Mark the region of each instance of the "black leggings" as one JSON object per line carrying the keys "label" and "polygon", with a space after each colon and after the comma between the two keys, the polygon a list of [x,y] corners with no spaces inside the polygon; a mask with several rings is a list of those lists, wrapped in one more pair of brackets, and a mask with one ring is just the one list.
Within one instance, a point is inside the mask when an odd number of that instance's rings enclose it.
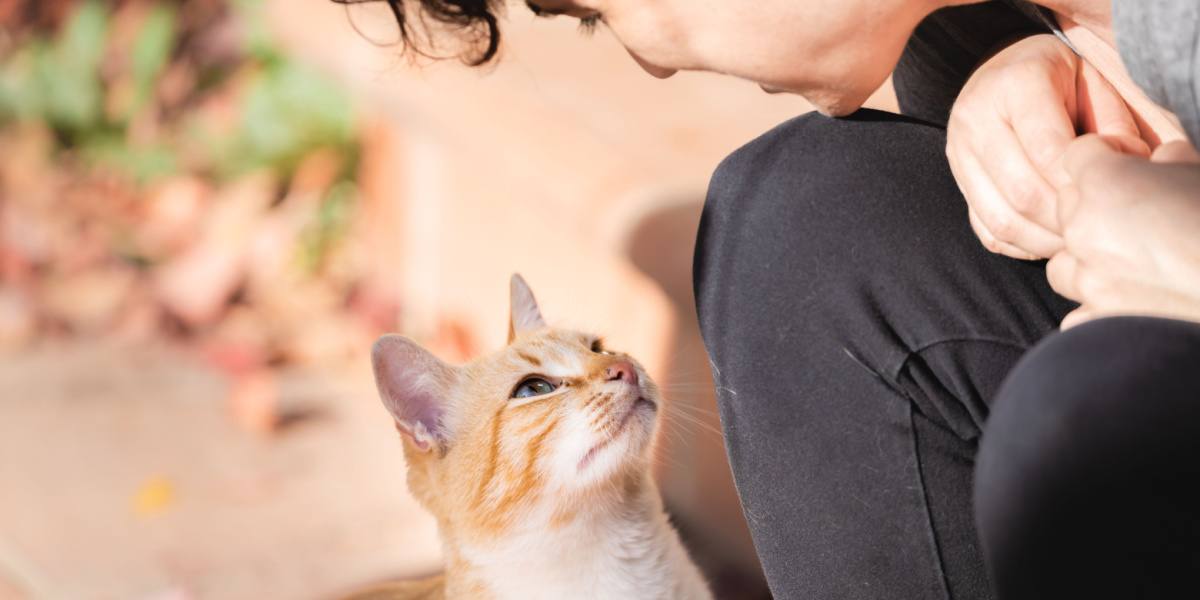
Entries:
{"label": "black leggings", "polygon": [[1159,319],[1105,319],[1057,334],[1057,323],[1074,306],[1047,287],[1043,263],[1015,261],[986,252],[969,230],[965,205],[947,168],[942,129],[894,115],[863,110],[847,120],[808,115],[789,121],[742,148],[723,162],[712,180],[696,248],[695,283],[701,326],[711,358],[730,459],[747,521],[773,593],[778,599],[1200,598],[1200,496],[1193,490],[1200,474],[1200,325]]}

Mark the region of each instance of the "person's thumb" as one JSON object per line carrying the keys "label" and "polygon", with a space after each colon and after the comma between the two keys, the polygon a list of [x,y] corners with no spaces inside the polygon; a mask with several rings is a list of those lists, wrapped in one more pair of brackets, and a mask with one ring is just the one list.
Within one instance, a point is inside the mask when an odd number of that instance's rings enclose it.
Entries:
{"label": "person's thumb", "polygon": [[1175,163],[1200,164],[1200,152],[1196,148],[1186,141],[1175,141],[1160,145],[1151,156],[1151,161],[1159,163]]}

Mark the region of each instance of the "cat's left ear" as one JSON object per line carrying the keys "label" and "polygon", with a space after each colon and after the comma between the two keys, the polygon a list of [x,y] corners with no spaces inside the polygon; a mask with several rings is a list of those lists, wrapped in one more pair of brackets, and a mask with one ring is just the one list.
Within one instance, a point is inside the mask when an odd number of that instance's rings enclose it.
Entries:
{"label": "cat's left ear", "polygon": [[541,314],[531,290],[523,278],[518,274],[513,274],[510,283],[510,323],[508,339],[510,343],[519,335],[526,331],[545,328],[546,324]]}
{"label": "cat's left ear", "polygon": [[444,451],[448,443],[448,433],[445,422],[446,404],[457,376],[456,368],[445,363],[410,339],[397,335],[385,335],[375,342],[372,351],[372,362],[376,384],[382,401],[395,420],[399,430],[408,437],[416,448],[422,451]]}

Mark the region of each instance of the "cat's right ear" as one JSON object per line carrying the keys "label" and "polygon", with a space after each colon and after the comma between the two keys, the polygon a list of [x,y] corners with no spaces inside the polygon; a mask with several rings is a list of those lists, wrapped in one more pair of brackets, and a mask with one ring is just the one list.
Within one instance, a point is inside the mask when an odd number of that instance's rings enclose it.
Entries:
{"label": "cat's right ear", "polygon": [[382,401],[395,420],[399,430],[409,437],[416,448],[423,451],[445,451],[447,443],[447,434],[444,417],[447,399],[456,377],[456,369],[445,363],[410,339],[397,335],[385,335],[375,342],[372,351],[372,361],[376,385]]}
{"label": "cat's right ear", "polygon": [[512,342],[517,336],[526,331],[538,329],[546,327],[546,323],[541,314],[531,289],[522,277],[514,272],[510,280],[510,321],[508,335],[508,343]]}

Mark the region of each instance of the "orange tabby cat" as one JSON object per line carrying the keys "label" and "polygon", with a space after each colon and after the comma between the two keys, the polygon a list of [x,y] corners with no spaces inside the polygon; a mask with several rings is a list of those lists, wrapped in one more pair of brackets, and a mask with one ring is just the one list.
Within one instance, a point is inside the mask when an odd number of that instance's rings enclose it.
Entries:
{"label": "orange tabby cat", "polygon": [[403,438],[410,491],[438,520],[445,556],[445,574],[428,580],[389,584],[363,592],[353,598],[550,599],[710,599],[710,592],[668,520],[650,473],[650,453],[662,404],[655,386],[631,357],[604,349],[596,336],[547,327],[524,280],[512,277],[509,343],[503,350],[461,366],[449,366],[407,338],[391,335],[379,339],[372,352],[377,387]]}

